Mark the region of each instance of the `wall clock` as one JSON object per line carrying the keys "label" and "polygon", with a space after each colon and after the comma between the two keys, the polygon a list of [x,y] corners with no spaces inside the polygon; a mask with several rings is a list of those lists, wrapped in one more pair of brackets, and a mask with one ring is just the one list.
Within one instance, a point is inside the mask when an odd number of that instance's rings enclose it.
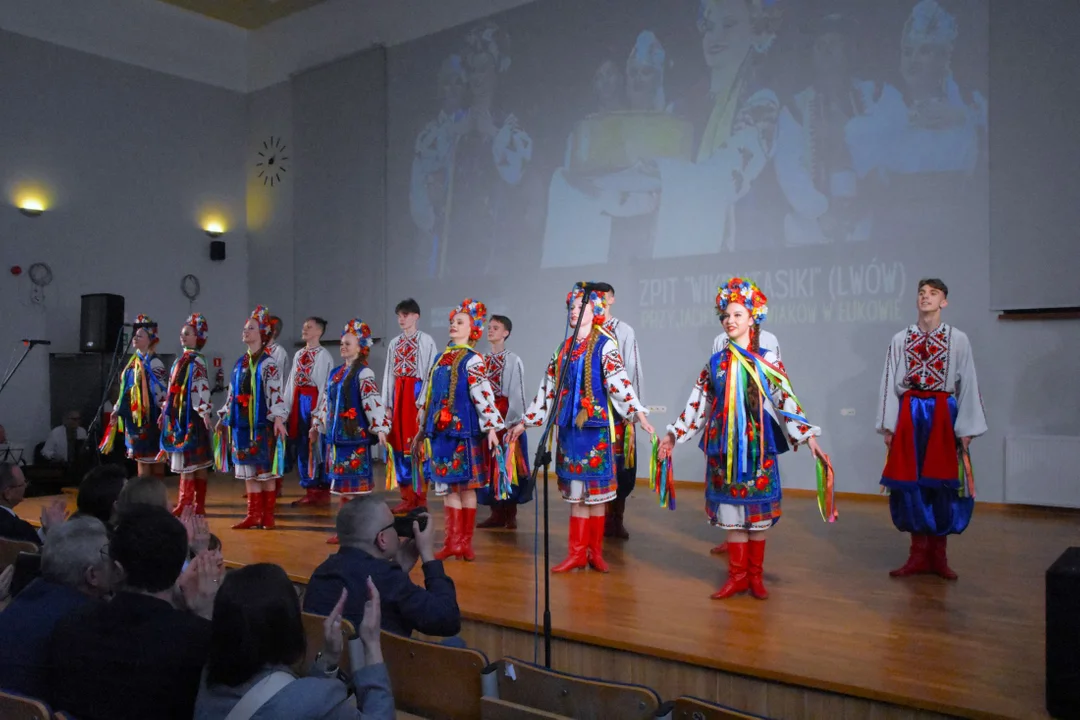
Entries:
{"label": "wall clock", "polygon": [[284,175],[287,171],[286,162],[290,158],[284,154],[286,147],[281,137],[271,135],[268,140],[262,141],[262,148],[258,153],[258,159],[255,164],[255,169],[265,185],[272,187],[281,183]]}

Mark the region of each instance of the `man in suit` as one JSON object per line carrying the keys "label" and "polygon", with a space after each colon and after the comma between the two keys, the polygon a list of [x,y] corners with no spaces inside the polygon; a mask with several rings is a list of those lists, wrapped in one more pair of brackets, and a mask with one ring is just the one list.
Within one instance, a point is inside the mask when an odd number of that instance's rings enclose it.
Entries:
{"label": "man in suit", "polygon": [[18,517],[14,509],[24,498],[27,482],[21,470],[17,465],[5,462],[0,464],[0,537],[8,539],[34,543],[40,545],[42,541],[42,537],[34,526]]}
{"label": "man in suit", "polygon": [[197,591],[188,599],[190,611],[173,607],[174,589],[188,554],[188,535],[182,523],[163,507],[140,505],[122,514],[109,540],[107,555],[125,580],[111,602],[87,606],[60,619],[49,642],[48,659],[51,668],[48,691],[44,697],[53,707],[85,720],[125,717],[190,719],[193,714],[201,670],[209,652],[213,600],[222,572],[211,572],[202,555],[195,559]]}
{"label": "man in suit", "polygon": [[103,553],[108,541],[106,529],[102,522],[92,517],[78,517],[64,523],[49,533],[42,551],[41,576],[26,587],[0,615],[0,688],[33,697],[43,697],[48,686],[47,642],[58,621],[73,611],[106,596],[110,592],[114,579],[113,565]]}

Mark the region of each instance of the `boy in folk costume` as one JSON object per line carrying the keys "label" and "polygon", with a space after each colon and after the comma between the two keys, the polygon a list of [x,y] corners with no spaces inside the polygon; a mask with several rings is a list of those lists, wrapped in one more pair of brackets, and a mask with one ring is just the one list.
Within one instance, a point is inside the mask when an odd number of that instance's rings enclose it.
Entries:
{"label": "boy in folk costume", "polygon": [[426,492],[415,492],[412,482],[411,446],[418,430],[417,409],[422,400],[423,383],[429,374],[438,352],[436,344],[432,337],[417,328],[420,317],[420,307],[414,299],[409,298],[397,304],[395,310],[402,333],[393,339],[388,346],[383,385],[383,398],[387,413],[391,418],[388,442],[394,456],[394,470],[403,499],[392,511],[398,514],[426,505]]}
{"label": "boy in folk costume", "polygon": [[[320,432],[325,437],[324,460],[326,474],[331,483],[331,492],[341,497],[342,505],[352,497],[371,493],[374,489],[370,447],[376,443],[385,446],[389,428],[388,421],[373,371],[368,366],[368,356],[373,342],[369,326],[357,318],[348,322],[342,332],[340,351],[343,363],[331,372],[312,418],[309,441],[316,444]],[[338,539],[335,535],[327,542],[337,545]]]}
{"label": "boy in folk costume", "polygon": [[[524,368],[520,357],[505,348],[505,343],[512,331],[512,322],[508,317],[494,314],[488,324],[487,338],[491,347],[491,353],[483,356],[488,378],[495,392],[495,403],[507,427],[511,427],[521,421],[526,403],[524,383]],[[487,489],[481,491],[479,503],[491,505],[491,515],[487,520],[477,524],[477,528],[497,528],[516,529],[517,506],[532,501],[533,491],[528,461],[527,436],[522,435],[513,450],[513,461],[516,465],[518,482],[507,500],[497,500],[495,493]],[[506,431],[501,431],[499,437],[500,444]]]}
{"label": "boy in folk costume", "polygon": [[312,414],[322,401],[333,364],[331,353],[320,344],[327,324],[324,319],[315,316],[305,319],[302,328],[302,337],[306,346],[294,355],[290,374],[285,386],[285,400],[288,410],[288,420],[287,427],[290,439],[295,443],[298,472],[301,486],[305,491],[305,496],[292,503],[293,507],[330,505],[330,485],[324,475],[321,463],[310,463],[311,443],[309,433],[312,426]]}
{"label": "boy in folk costume", "polygon": [[966,487],[959,470],[972,439],[988,431],[969,340],[965,334],[941,321],[941,310],[947,306],[948,287],[939,279],[920,280],[917,297],[919,321],[893,336],[885,362],[876,430],[883,435],[888,454],[880,485],[888,489],[892,521],[898,530],[912,534],[908,562],[890,573],[894,578],[931,572],[951,581],[958,578],[947,563],[947,535],[962,533],[969,524],[974,506],[973,482]]}
{"label": "boy in folk costume", "polygon": [[158,421],[161,430],[160,449],[166,453],[171,471],[180,474],[179,501],[173,512],[179,516],[185,507],[193,505],[196,515],[205,515],[205,503],[207,487],[207,469],[213,465],[211,441],[212,421],[211,395],[206,363],[200,352],[207,342],[208,324],[202,313],[192,313],[181,328],[180,338],[183,351],[173,364],[169,376],[166,394]]}
{"label": "boy in folk costume", "polygon": [[496,479],[491,478],[491,453],[499,446],[498,432],[506,427],[495,403],[495,393],[488,379],[483,357],[472,348],[482,336],[486,312],[485,304],[466,298],[450,315],[449,344],[439,357],[425,382],[423,399],[418,414],[420,429],[413,442],[413,457],[419,461],[422,444],[428,448],[423,459],[437,495],[445,497],[445,543],[435,557],[441,561],[453,556],[469,561],[476,559],[472,545],[477,504],[477,491]]}
{"label": "boy in folk costume", "polygon": [[276,479],[280,477],[280,467],[274,468],[277,440],[284,441],[287,434],[285,426],[287,412],[282,393],[281,370],[265,347],[272,335],[269,312],[261,305],[256,307],[244,326],[242,338],[248,350],[237,362],[232,373],[225,402],[219,412],[219,427],[226,427],[236,478],[244,480],[247,493],[247,513],[245,519],[234,525],[234,529],[262,528],[271,529],[275,527]]}
{"label": "boy in folk costume", "polygon": [[[723,350],[711,356],[690,395],[685,410],[668,430],[657,451],[660,459],[668,458],[675,443],[685,443],[704,430],[701,446],[706,455],[706,511],[711,524],[727,530],[728,580],[711,598],[722,599],[749,590],[756,599],[769,597],[762,580],[766,533],[781,516],[781,486],[777,457],[791,445],[806,443],[816,458],[826,458],[815,440],[821,429],[808,424],[790,385],[783,366],[772,351],[759,348],[758,331],[767,314],[767,298],[753,282],[734,277],[717,292],[716,305],[729,341]],[[780,422],[788,432],[786,440]]]}
{"label": "boy in folk costume", "polygon": [[[605,537],[630,539],[624,525],[624,518],[626,499],[636,486],[636,443],[631,421],[620,419],[615,424],[615,454],[617,470],[617,497],[607,508],[608,512],[605,524]],[[630,325],[614,317],[611,310],[615,300],[615,292],[612,286],[606,283],[596,283],[596,288],[604,293],[608,311],[604,329],[616,339],[620,353],[624,359],[627,375],[631,381],[636,396],[640,399],[642,395],[642,371],[635,331]],[[630,432],[629,448],[626,436]]]}
{"label": "boy in folk costume", "polygon": [[[536,427],[543,425],[550,411],[556,413],[557,440],[556,475],[564,499],[571,504],[568,557],[551,572],[563,572],[588,566],[603,573],[610,570],[602,555],[606,508],[617,496],[616,464],[614,449],[616,414],[630,421],[637,420],[645,431],[652,434],[654,430],[645,417],[647,411],[637,397],[615,340],[603,327],[607,319],[604,293],[593,291],[586,297],[580,283],[567,296],[570,328],[576,327],[580,314],[581,324],[577,335],[558,348],[550,361],[537,394],[525,413],[523,422],[513,427],[509,441],[516,442],[527,426]],[[559,402],[555,402],[562,363],[570,362],[566,378],[566,389]]]}
{"label": "boy in folk costume", "polygon": [[132,343],[135,350],[121,374],[120,391],[102,447],[111,446],[116,426],[123,427],[127,456],[137,462],[139,476],[164,475],[164,458],[161,454],[159,418],[167,390],[168,377],[163,363],[155,352],[159,340],[157,323],[141,313],[135,319]]}

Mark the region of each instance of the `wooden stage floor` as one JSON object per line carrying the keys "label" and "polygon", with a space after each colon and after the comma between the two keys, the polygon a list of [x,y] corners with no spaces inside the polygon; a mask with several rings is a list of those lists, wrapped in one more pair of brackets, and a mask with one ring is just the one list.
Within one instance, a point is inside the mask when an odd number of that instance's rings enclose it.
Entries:
{"label": "wooden stage floor", "polygon": [[[612,569],[608,576],[586,570],[552,577],[553,632],[559,638],[938,713],[981,718],[1044,718],[1044,571],[1066,547],[1077,544],[1077,514],[1062,511],[979,505],[970,529],[950,545],[950,562],[961,578],[953,584],[930,576],[893,580],[886,573],[906,559],[906,538],[893,530],[882,498],[840,499],[838,523],[828,526],[820,520],[815,501],[805,495],[785,498],[784,519],[770,534],[765,566],[770,599],[763,602],[745,596],[718,602],[709,598],[725,577],[725,559],[708,555],[721,534],[704,522],[700,490],[681,485],[677,512],[660,509],[644,483],[626,505],[630,541],[608,541],[604,554]],[[476,531],[477,562],[448,561],[446,569],[457,584],[460,605],[467,619],[527,631],[533,628],[538,590],[534,582],[534,503],[521,507],[518,531]],[[211,480],[207,515],[230,563],[276,562],[301,583],[334,548],[324,543],[333,522],[330,509],[302,511],[287,506],[300,493],[294,479],[287,478],[276,531],[234,531],[228,527],[244,514],[241,484],[230,480]],[[552,491],[552,562],[565,556],[568,508]],[[45,498],[36,498],[17,507],[22,516],[35,519]],[[431,507],[438,527],[442,525],[441,502]],[[387,501],[397,501],[397,492],[385,494]]]}

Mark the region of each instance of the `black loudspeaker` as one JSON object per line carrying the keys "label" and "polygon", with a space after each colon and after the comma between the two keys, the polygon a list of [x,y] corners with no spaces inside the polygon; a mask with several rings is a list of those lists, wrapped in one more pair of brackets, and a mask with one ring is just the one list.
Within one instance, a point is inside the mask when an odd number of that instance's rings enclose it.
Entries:
{"label": "black loudspeaker", "polygon": [[1080,547],[1072,547],[1065,551],[1046,571],[1046,696],[1047,710],[1052,717],[1062,719],[1080,717]]}
{"label": "black loudspeaker", "polygon": [[84,352],[113,353],[115,349],[118,335],[123,330],[125,301],[123,296],[107,294],[82,295],[80,333],[80,350]]}
{"label": "black loudspeaker", "polygon": [[226,246],[225,241],[215,240],[210,242],[210,259],[213,261],[224,261],[226,258]]}

